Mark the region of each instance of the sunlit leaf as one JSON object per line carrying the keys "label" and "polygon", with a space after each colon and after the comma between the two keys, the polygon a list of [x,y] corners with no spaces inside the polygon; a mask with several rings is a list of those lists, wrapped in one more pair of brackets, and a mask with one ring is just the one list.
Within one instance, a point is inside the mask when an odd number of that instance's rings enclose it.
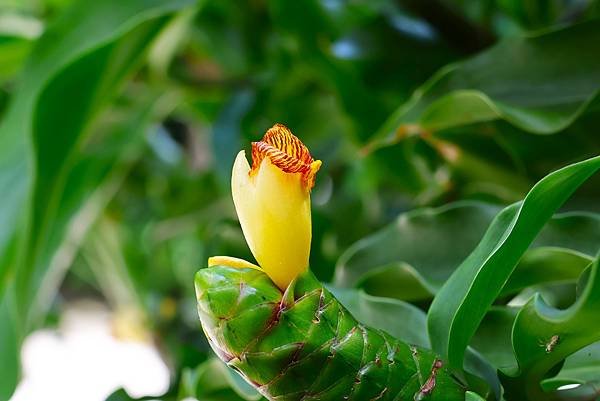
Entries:
{"label": "sunlit leaf", "polygon": [[[14,303],[8,297],[17,294],[16,304],[19,320],[13,320],[14,326],[2,325],[1,330],[16,330],[19,342],[27,329],[28,313],[34,297],[42,295],[38,290],[72,219],[80,210],[82,204],[97,188],[93,185],[81,185],[86,181],[91,184],[101,176],[106,176],[114,159],[99,165],[92,159],[83,161],[78,154],[93,119],[120,87],[124,77],[136,66],[144,53],[145,45],[161,27],[169,13],[190,3],[184,0],[175,2],[151,1],[78,3],[67,11],[45,34],[36,45],[24,71],[30,79],[23,80],[0,127],[0,189],[9,196],[3,197],[0,212],[0,292],[6,291],[3,302]],[[0,362],[8,378],[16,377],[15,354],[3,353]],[[0,399],[7,399],[15,387],[15,380],[9,379],[0,381]],[[16,274],[16,286],[6,289],[6,278],[11,274]],[[48,280],[44,289],[55,287],[59,282]],[[1,347],[18,351],[18,343]]]}

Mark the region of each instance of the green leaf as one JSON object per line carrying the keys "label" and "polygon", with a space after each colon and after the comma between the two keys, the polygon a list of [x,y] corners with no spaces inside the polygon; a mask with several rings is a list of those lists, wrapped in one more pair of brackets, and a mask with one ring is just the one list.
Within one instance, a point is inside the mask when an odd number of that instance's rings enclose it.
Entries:
{"label": "green leaf", "polygon": [[[415,298],[410,295],[419,295],[425,291],[431,293],[435,292],[476,245],[484,233],[486,228],[498,211],[498,207],[486,204],[471,202],[459,202],[442,207],[418,209],[402,214],[392,223],[376,233],[361,240],[348,249],[340,258],[337,264],[334,282],[337,286],[348,287],[362,284],[363,288],[373,291],[377,285],[376,295],[389,295],[408,300]],[[394,278],[394,284],[400,286],[398,291],[386,287],[387,294],[380,293],[378,283]],[[414,287],[414,280],[403,284],[407,275],[415,277],[421,288]],[[403,290],[408,290],[412,287],[405,299]]]}
{"label": "green leaf", "polygon": [[530,36],[509,38],[490,49],[466,61],[442,69],[413,95],[412,99],[398,109],[373,138],[372,145],[380,146],[397,141],[407,132],[428,132],[485,121],[503,119],[524,130],[535,133],[546,134],[558,132],[569,125],[595,101],[600,83],[600,57],[595,49],[597,43],[600,39],[600,26],[596,20]]}
{"label": "green leaf", "polygon": [[[335,296],[348,310],[357,320],[366,325],[383,330],[395,337],[412,344],[426,348],[430,348],[430,344],[426,332],[426,316],[424,312],[411,304],[394,299],[370,296],[363,291],[350,289],[332,288],[330,289]],[[392,320],[389,316],[393,316]]]}
{"label": "green leaf", "polygon": [[4,10],[0,16],[0,83],[13,77],[19,70],[26,59],[32,47],[33,41],[38,38],[43,29],[43,24],[38,20],[20,13]]}
{"label": "green leaf", "polygon": [[596,380],[600,377],[600,342],[597,342],[582,349],[567,357],[562,368],[557,376],[550,378],[544,379],[541,384],[543,389],[547,391],[554,390],[563,385],[568,384],[581,383],[579,384],[590,383]]}
{"label": "green leaf", "polygon": [[[417,209],[402,214],[393,222],[379,231],[361,240],[348,249],[340,258],[336,267],[335,284],[343,287],[357,286],[372,295],[395,298],[410,301],[428,299],[432,297],[477,244],[496,213],[500,210],[497,206],[473,202],[460,202],[436,208]],[[596,244],[600,243],[600,214],[571,212],[556,215],[549,221],[519,264],[502,295],[511,294],[542,278],[544,282],[556,282],[575,281],[581,272],[592,261]],[[541,271],[537,268],[543,264],[545,268]]]}
{"label": "green leaf", "polygon": [[547,377],[548,373],[568,356],[581,349],[595,342],[600,340],[600,321],[597,314],[600,309],[600,259],[596,259],[591,268],[587,284],[581,295],[573,305],[565,310],[559,310],[549,306],[538,293],[521,309],[516,318],[512,332],[512,344],[518,364],[518,371],[506,370],[504,380],[506,387],[507,395],[515,399],[522,397],[539,400],[551,399],[551,395],[544,392],[540,385],[541,380]]}
{"label": "green leaf", "polygon": [[[103,13],[109,13],[106,18],[119,18],[119,12],[123,13],[122,29],[122,36],[113,41],[102,44],[92,52],[84,55],[67,65],[48,82],[39,95],[32,123],[32,143],[34,152],[35,168],[31,199],[31,212],[28,216],[28,231],[25,238],[26,256],[18,277],[18,306],[28,305],[42,281],[47,265],[48,253],[52,253],[53,245],[48,246],[47,241],[51,231],[60,231],[68,219],[58,220],[63,194],[72,189],[65,185],[81,143],[90,133],[89,127],[104,105],[115,96],[126,76],[139,64],[149,42],[153,39],[166,21],[166,15],[187,3],[181,1],[165,3],[156,0],[150,6],[144,2],[128,2],[129,8],[122,10],[111,6],[105,10],[106,5],[97,10],[85,10],[85,15],[94,19],[104,18]],[[75,93],[79,94],[69,106],[70,118],[66,119],[62,117],[63,102],[57,101],[67,93]]]}
{"label": "green leaf", "polygon": [[184,370],[179,391],[178,399],[182,399],[188,397],[192,397],[199,400],[214,401],[240,401],[245,400],[250,401],[263,399],[260,394],[234,371],[217,358],[212,358],[200,364],[195,370]]}
{"label": "green leaf", "polygon": [[428,327],[433,349],[445,358],[451,366],[459,370],[462,366],[466,347],[486,313],[510,277],[520,259],[542,228],[555,212],[570,196],[576,189],[600,168],[600,157],[596,157],[570,165],[548,175],[535,185],[523,201],[507,207],[498,214],[477,247],[457,269],[435,297],[428,314]]}
{"label": "green leaf", "polygon": [[467,391],[465,395],[465,401],[484,401],[486,400],[476,393],[469,391]]}
{"label": "green leaf", "polygon": [[[0,327],[0,340],[12,341],[0,345],[1,349],[14,351],[0,354],[0,368],[7,376],[0,383],[0,400],[8,399],[15,387],[18,368],[15,364],[20,342],[27,330],[30,308],[59,285],[61,273],[47,281],[48,269],[58,270],[55,265],[66,254],[57,255],[56,251],[68,234],[75,216],[90,218],[94,213],[85,215],[82,205],[96,193],[107,195],[103,177],[114,178],[109,173],[114,162],[128,154],[123,147],[116,149],[115,153],[101,162],[97,159],[86,160],[86,155],[80,153],[93,121],[103,107],[117,92],[123,79],[140,61],[146,46],[163,24],[169,13],[191,2],[184,0],[172,1],[128,1],[78,2],[50,27],[36,45],[23,73],[27,78],[22,81],[0,127],[0,189],[4,195],[0,207],[0,291],[3,308],[17,308],[19,313],[11,312],[15,318]],[[90,205],[92,210],[103,203],[102,198]],[[7,287],[7,278],[14,276],[16,280]]]}
{"label": "green leaf", "polygon": [[589,256],[569,249],[548,247],[533,248],[526,252],[508,281],[502,289],[501,296],[517,293],[517,292],[530,286],[547,284],[548,283],[557,283],[576,282],[581,273],[592,263],[593,258]]}
{"label": "green leaf", "polygon": [[[47,239],[48,249],[47,260],[48,265],[42,281],[39,277],[37,294],[31,301],[28,312],[28,318],[35,322],[43,318],[52,301],[66,271],[69,266],[88,227],[92,224],[119,187],[134,161],[138,159],[140,152],[144,145],[143,134],[147,129],[154,111],[155,100],[142,103],[139,111],[130,108],[128,119],[117,124],[104,125],[102,129],[107,137],[100,142],[84,147],[74,163],[75,167],[68,173],[66,186],[72,190],[63,193],[57,218],[60,223]],[[17,382],[19,345],[25,333],[22,320],[17,319],[17,309],[15,304],[14,285],[9,285],[4,293],[0,309],[5,323],[0,328],[0,363],[5,372],[14,372],[15,381],[9,380],[8,373],[4,381],[0,382],[0,388],[10,394]],[[0,393],[0,399],[4,399]]]}
{"label": "green leaf", "polygon": [[497,369],[503,368],[507,368],[516,366],[516,360],[513,354],[511,344],[511,333],[513,324],[519,308],[504,306],[493,306],[488,312],[481,323],[471,341],[469,345],[476,350]]}
{"label": "green leaf", "polygon": [[[44,189],[52,188],[52,193],[59,192],[64,182],[65,173],[72,164],[71,154],[80,144],[83,131],[88,125],[89,119],[97,113],[98,107],[118,89],[122,77],[139,59],[145,47],[127,48],[150,39],[149,34],[165,22],[160,17],[190,2],[185,0],[170,2],[155,0],[148,2],[138,0],[125,3],[113,1],[95,3],[91,6],[86,2],[78,2],[48,30],[36,45],[23,73],[28,79],[23,80],[0,127],[0,189],[9,196],[3,197],[0,213],[0,289],[4,283],[13,253],[8,252],[15,236],[15,227],[23,227],[26,204],[30,186],[36,184],[37,193]],[[50,194],[45,194],[43,200],[34,215],[36,221]],[[36,155],[30,147],[35,144],[37,148],[49,146]],[[33,158],[36,162],[37,176],[34,183]],[[70,118],[62,118],[68,108]]]}

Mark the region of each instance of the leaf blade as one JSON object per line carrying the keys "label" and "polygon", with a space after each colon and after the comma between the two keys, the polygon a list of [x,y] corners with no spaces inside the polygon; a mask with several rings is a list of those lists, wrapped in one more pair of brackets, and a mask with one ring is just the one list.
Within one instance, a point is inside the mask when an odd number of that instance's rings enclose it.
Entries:
{"label": "leaf blade", "polygon": [[510,276],[519,260],[544,225],[569,196],[588,178],[600,168],[600,157],[595,157],[563,168],[547,176],[536,184],[523,201],[507,207],[497,215],[479,244],[467,259],[461,264],[435,297],[428,314],[428,327],[433,349],[448,360],[449,364],[456,369],[462,368],[465,350],[480,322]]}

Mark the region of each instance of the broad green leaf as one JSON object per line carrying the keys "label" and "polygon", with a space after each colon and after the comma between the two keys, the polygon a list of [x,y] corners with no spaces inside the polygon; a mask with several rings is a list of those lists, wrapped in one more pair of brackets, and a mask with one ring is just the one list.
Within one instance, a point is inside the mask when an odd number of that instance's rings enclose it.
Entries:
{"label": "broad green leaf", "polygon": [[521,257],[550,218],[575,190],[600,168],[600,157],[595,157],[563,168],[546,176],[534,186],[523,201],[507,207],[498,214],[477,247],[457,269],[435,297],[428,314],[428,327],[433,349],[448,360],[449,364],[459,370],[462,366],[466,347],[486,313],[510,277]]}
{"label": "broad green leaf", "polygon": [[591,269],[587,284],[581,295],[571,307],[565,310],[559,310],[550,306],[538,295],[534,296],[521,310],[516,317],[512,332],[512,344],[518,364],[518,371],[506,370],[504,379],[507,393],[514,399],[521,397],[527,397],[541,401],[553,397],[542,390],[540,383],[554,367],[560,364],[566,357],[583,348],[600,340],[600,321],[597,314],[600,308],[600,258],[596,260]]}
{"label": "broad green leaf", "polygon": [[542,285],[548,283],[576,282],[581,273],[592,263],[593,258],[589,256],[569,249],[549,247],[533,248],[526,252],[508,281],[502,289],[501,296],[515,293],[530,286]]}
{"label": "broad green leaf", "polygon": [[[396,220],[379,231],[361,240],[348,249],[340,258],[336,268],[335,283],[339,286],[358,286],[373,295],[396,298],[408,301],[427,299],[432,297],[477,244],[499,208],[489,204],[470,202],[459,202],[437,208],[417,209],[400,215]],[[571,212],[553,216],[520,262],[515,272],[502,294],[513,293],[541,278],[546,282],[575,281],[583,268],[587,267],[595,251],[595,245],[600,243],[600,215],[591,213],[577,213]],[[543,271],[537,270],[538,265],[547,264]]]}
{"label": "broad green leaf", "polygon": [[[30,307],[36,303],[32,298],[42,298],[59,284],[56,280],[45,281],[46,270],[53,267],[57,249],[64,239],[75,215],[85,210],[80,207],[92,194],[95,186],[100,185],[100,177],[107,175],[115,158],[104,160],[105,165],[78,155],[93,119],[107,101],[115,95],[125,75],[138,65],[146,45],[164,23],[166,15],[190,2],[181,0],[176,2],[156,1],[108,1],[92,3],[78,2],[49,29],[36,45],[23,73],[28,79],[23,80],[0,128],[0,190],[7,195],[3,197],[0,212],[0,291],[4,293],[3,302],[18,307],[18,319],[1,326],[0,330],[16,332],[16,336],[0,335],[2,339],[13,338],[17,343],[0,345],[4,349],[18,350],[20,341],[25,333]],[[17,376],[14,355],[2,353],[0,357],[1,370],[10,378]],[[0,380],[0,399],[7,399],[15,387],[14,379]],[[17,286],[6,286],[6,278],[16,275]],[[124,156],[122,148],[116,150],[115,156]],[[17,299],[11,299],[17,293]]]}
{"label": "broad green leaf", "polygon": [[[64,193],[61,199],[61,206],[57,218],[64,226],[64,231],[55,230],[47,240],[51,251],[47,256],[47,271],[39,285],[35,298],[31,299],[29,318],[35,322],[43,318],[86,231],[100,213],[119,187],[132,164],[137,159],[144,144],[143,137],[154,111],[154,100],[142,104],[139,111],[130,108],[128,119],[116,125],[110,124],[101,127],[108,137],[97,143],[85,146],[74,163],[75,167],[69,173],[66,186],[72,189]],[[0,382],[0,390],[7,392],[0,394],[0,400],[14,389],[18,375],[18,362],[19,344],[26,333],[22,327],[23,322],[18,320],[14,294],[14,285],[9,285],[6,290],[0,307],[1,313],[8,316],[1,319],[7,324],[0,326],[0,350],[8,349],[0,353],[0,362],[5,372],[14,372],[14,382],[8,373],[4,380]]]}
{"label": "broad green leaf", "polygon": [[[61,187],[58,171],[73,161],[62,159],[58,155],[68,156],[77,146],[81,132],[102,101],[119,87],[119,78],[135,64],[144,48],[126,50],[128,46],[150,39],[148,34],[164,22],[160,17],[190,2],[183,0],[169,2],[154,0],[147,2],[137,0],[128,2],[106,1],[89,4],[83,1],[78,2],[50,28],[35,46],[23,73],[27,78],[21,82],[18,90],[0,127],[0,190],[7,195],[3,198],[0,212],[0,289],[4,285],[9,266],[13,265],[15,227],[23,227],[29,187],[34,183],[32,143],[38,146],[50,145],[36,161],[38,176],[36,182],[40,189],[47,188],[57,181]],[[60,119],[66,109],[70,110],[69,118]],[[112,60],[115,65],[107,66],[108,60]],[[48,202],[45,197],[39,208]],[[129,38],[124,34],[135,31]],[[49,170],[41,170],[42,165]],[[43,94],[46,100],[41,102]]]}
{"label": "broad green leaf", "polygon": [[[391,275],[401,278],[406,275],[419,276],[423,287],[432,291],[440,287],[452,272],[475,246],[483,235],[487,226],[499,209],[497,206],[471,202],[459,202],[438,208],[429,208],[419,209],[402,214],[392,223],[376,233],[361,240],[348,249],[340,258],[337,264],[334,282],[337,286],[351,287],[363,280],[369,285],[374,284],[378,274]],[[394,284],[403,285],[398,280]]]}
{"label": "broad green leaf", "polygon": [[[89,127],[104,105],[114,97],[125,77],[139,64],[149,42],[153,39],[164,24],[169,13],[184,5],[187,1],[167,2],[156,1],[151,8],[146,3],[127,2],[131,7],[124,16],[129,16],[130,20],[124,20],[123,35],[112,42],[107,43],[68,65],[49,81],[40,93],[32,122],[32,142],[34,153],[35,167],[31,199],[31,212],[28,216],[28,230],[25,236],[26,255],[18,276],[18,306],[22,307],[29,303],[43,280],[48,260],[55,247],[47,242],[51,232],[60,232],[68,218],[59,220],[64,193],[71,190],[65,183],[82,141],[90,135]],[[71,93],[76,90],[78,95],[69,107],[71,115],[68,119],[61,118],[61,112],[65,105],[58,101],[66,93]],[[95,13],[115,12],[111,6],[108,10],[85,10],[86,16],[100,17]]]}
{"label": "broad green leaf", "polygon": [[600,26],[596,20],[572,26],[529,36],[508,38],[492,48],[468,60],[442,69],[413,95],[412,99],[398,109],[373,138],[372,145],[379,146],[395,142],[403,137],[405,132],[428,132],[495,119],[503,119],[520,128],[533,133],[546,134],[558,132],[573,122],[596,98],[600,85],[600,59],[595,45],[600,39]]}
{"label": "broad green leaf", "polygon": [[503,306],[493,306],[487,313],[477,330],[469,345],[479,352],[497,369],[502,368],[513,367],[517,364],[511,348],[511,334],[513,323],[518,312],[518,308]]}
{"label": "broad green leaf", "polygon": [[87,231],[92,225],[119,188],[132,166],[139,158],[145,145],[145,135],[150,129],[156,118],[164,113],[164,105],[165,99],[154,94],[147,94],[137,100],[137,104],[123,110],[111,109],[111,117],[118,120],[99,123],[93,130],[101,138],[95,138],[80,149],[66,178],[65,190],[61,196],[53,227],[47,239],[46,250],[41,258],[49,263],[33,284],[37,286],[36,294],[30,298],[29,320],[35,325],[43,318],[57,291],[62,279]]}

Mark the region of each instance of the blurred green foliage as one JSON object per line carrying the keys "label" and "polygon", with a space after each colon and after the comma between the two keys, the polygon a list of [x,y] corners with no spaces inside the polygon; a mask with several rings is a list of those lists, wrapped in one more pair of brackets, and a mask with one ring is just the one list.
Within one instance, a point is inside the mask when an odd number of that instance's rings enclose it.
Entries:
{"label": "blurred green foliage", "polygon": [[[206,401],[251,399],[256,396],[212,358],[196,317],[192,278],[209,256],[220,254],[252,259],[239,227],[230,197],[229,176],[235,154],[277,121],[288,125],[324,163],[313,192],[313,242],[310,266],[319,278],[350,289],[357,317],[384,321],[409,314],[416,323],[400,335],[416,335],[426,325],[420,310],[401,302],[409,300],[425,311],[440,287],[475,246],[502,205],[523,199],[533,184],[556,168],[600,154],[598,91],[600,87],[600,2],[591,0],[375,0],[227,1],[157,0],[1,0],[0,5],[0,343],[0,400],[8,399],[19,377],[18,351],[26,333],[55,321],[65,303],[86,295],[105,300],[116,311],[134,307],[142,317],[132,324],[150,332],[174,370],[170,398],[194,396]],[[508,303],[537,289],[556,305],[567,306],[574,301],[576,284],[600,247],[600,179],[597,174],[578,190],[562,210],[586,212],[555,216],[517,266],[512,282],[483,321],[471,344],[497,369],[509,353],[490,342],[484,333],[507,332],[516,317]],[[574,362],[567,358],[562,376],[578,380]],[[380,308],[374,296],[394,298],[399,307]],[[600,378],[600,364],[583,360],[590,372]],[[564,300],[555,283],[568,284],[570,295]]]}

